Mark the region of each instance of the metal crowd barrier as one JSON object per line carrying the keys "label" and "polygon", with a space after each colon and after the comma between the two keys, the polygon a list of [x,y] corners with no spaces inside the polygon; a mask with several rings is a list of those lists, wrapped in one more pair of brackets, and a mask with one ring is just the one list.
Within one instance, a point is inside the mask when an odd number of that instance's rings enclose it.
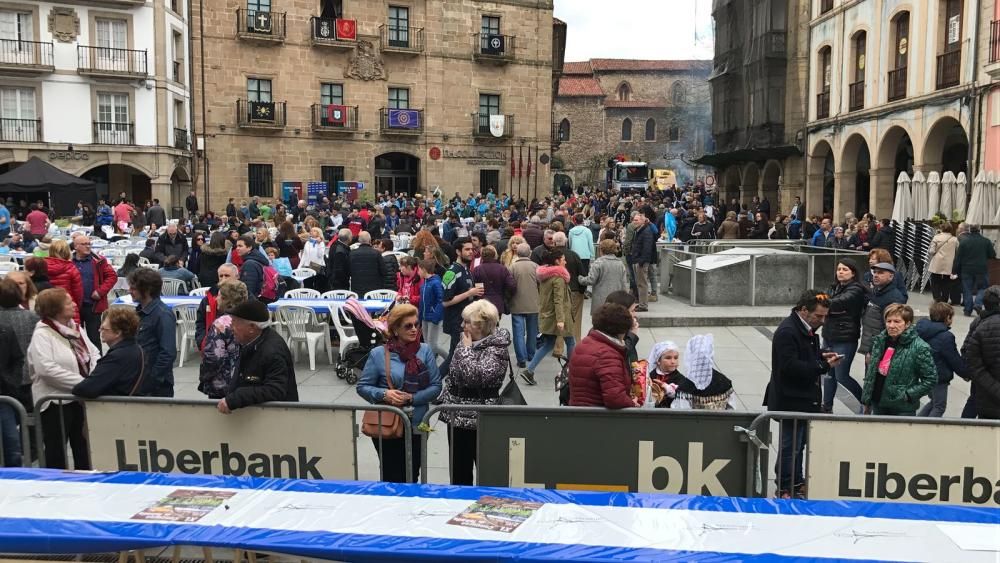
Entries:
{"label": "metal crowd barrier", "polygon": [[[28,428],[29,424],[28,416],[27,412],[21,403],[12,397],[0,395],[0,405],[7,405],[14,411],[17,421],[21,438],[22,462],[22,466],[26,467],[30,467],[32,461],[31,456],[30,433]],[[6,467],[6,461],[4,458],[4,451],[3,436],[0,432],[0,467]]]}
{"label": "metal crowd barrier", "polygon": [[[210,406],[214,409],[219,401],[149,397],[102,397],[94,399],[85,399],[70,395],[55,394],[39,398],[35,404],[35,411],[39,417],[39,421],[35,426],[39,455],[39,465],[45,466],[45,445],[43,425],[40,421],[42,404],[51,401],[79,402],[84,405],[84,424],[86,428],[86,403],[93,402],[156,405],[199,406]],[[369,411],[398,414],[403,420],[404,433],[403,437],[407,480],[412,482],[412,430],[409,418],[401,409],[387,405],[348,405],[298,402],[270,402],[239,410],[258,409],[289,409],[307,411],[349,411],[353,413]],[[353,457],[355,472],[354,479],[358,480],[359,462],[358,437],[360,437],[359,426],[360,418],[352,414]],[[63,457],[69,466],[69,459],[66,455],[67,440],[65,415],[62,409],[58,409],[59,419],[60,443],[63,449]],[[382,470],[382,456],[378,456],[379,475],[374,480],[381,480]],[[289,436],[293,436],[296,428],[287,428]],[[382,450],[383,439],[378,437],[379,450]],[[227,416],[218,412],[219,417]],[[93,449],[92,444],[88,444],[88,448]]]}
{"label": "metal crowd barrier", "polygon": [[[781,460],[782,440],[786,433],[792,433],[788,440],[792,451],[790,465],[793,473],[789,478],[794,481],[794,469],[803,464],[802,482],[791,484],[803,486],[808,497],[810,471],[808,449],[803,448],[800,455],[799,431],[803,433],[806,442],[809,442],[810,422],[841,422],[886,423],[901,425],[947,426],[1000,428],[1000,421],[986,420],[904,416],[846,415],[776,411],[768,411],[758,415],[747,429],[747,437],[753,445],[752,466],[748,468],[748,474],[756,476],[753,489],[747,496],[770,496],[770,490],[767,484],[759,477],[767,475],[778,491],[784,476]],[[770,451],[776,461],[771,474],[769,467],[763,467],[763,454]],[[773,421],[779,424],[779,432],[773,433],[769,427]]]}

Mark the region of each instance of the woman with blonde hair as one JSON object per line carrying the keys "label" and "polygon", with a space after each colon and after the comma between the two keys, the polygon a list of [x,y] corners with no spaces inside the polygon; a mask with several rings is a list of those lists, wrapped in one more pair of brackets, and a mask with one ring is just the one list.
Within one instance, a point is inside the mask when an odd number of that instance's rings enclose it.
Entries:
{"label": "woman with blonde hair", "polygon": [[29,273],[23,270],[12,271],[7,274],[6,279],[10,280],[17,284],[22,294],[22,301],[21,305],[23,309],[33,310],[38,290],[33,282]]}
{"label": "woman with blonde hair", "polygon": [[[420,342],[420,326],[417,307],[407,304],[399,304],[391,309],[386,324],[387,339],[386,344],[372,349],[356,388],[358,394],[369,403],[391,405],[407,411],[413,429],[411,445],[412,483],[417,481],[421,465],[421,433],[415,429],[422,421],[431,401],[435,400],[441,392],[441,379],[434,353],[429,345]],[[405,448],[404,437],[394,439],[373,437],[373,442],[381,461],[381,477],[384,482],[406,482]]]}
{"label": "woman with blonde hair", "polygon": [[517,257],[517,252],[516,250],[519,244],[526,242],[522,235],[513,235],[509,240],[506,248],[500,257],[500,261],[505,267],[510,268],[512,264]]}
{"label": "woman with blonde hair", "polygon": [[411,240],[410,245],[414,256],[419,260],[425,259],[425,248],[428,246],[438,247],[437,241],[431,232],[431,231],[425,228],[420,230]]}

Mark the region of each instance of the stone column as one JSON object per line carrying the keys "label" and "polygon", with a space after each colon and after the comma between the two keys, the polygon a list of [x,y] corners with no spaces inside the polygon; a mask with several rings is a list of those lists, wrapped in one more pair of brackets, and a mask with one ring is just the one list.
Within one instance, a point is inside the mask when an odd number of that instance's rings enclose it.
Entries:
{"label": "stone column", "polygon": [[879,219],[890,216],[893,208],[894,200],[896,178],[894,178],[895,168],[879,168],[870,170],[870,191],[871,195],[870,206],[871,211]]}
{"label": "stone column", "polygon": [[165,176],[161,176],[150,180],[152,199],[159,199],[161,205],[168,214],[168,218],[172,218],[170,212],[170,207],[177,205],[182,205],[182,202],[174,202],[172,199],[172,183],[170,178]]}
{"label": "stone column", "polygon": [[856,212],[857,208],[856,195],[856,182],[857,172],[853,171],[841,171],[835,174],[834,211],[834,223],[839,223],[844,217],[847,212]]}

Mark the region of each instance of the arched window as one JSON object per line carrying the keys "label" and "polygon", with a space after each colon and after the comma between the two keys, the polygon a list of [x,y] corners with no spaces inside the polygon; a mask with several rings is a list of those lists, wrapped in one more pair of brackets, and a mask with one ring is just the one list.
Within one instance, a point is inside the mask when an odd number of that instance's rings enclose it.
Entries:
{"label": "arched window", "polygon": [[646,121],[645,127],[645,141],[656,141],[656,123],[654,119],[651,118]]}
{"label": "arched window", "polygon": [[687,98],[687,90],[685,84],[680,81],[675,81],[671,87],[671,99],[675,105],[680,105],[685,103]]}
{"label": "arched window", "polygon": [[631,119],[627,118],[622,122],[622,126],[621,141],[632,141],[632,129],[633,125]]}
{"label": "arched window", "polygon": [[617,101],[631,101],[631,96],[632,90],[630,86],[627,82],[622,82],[617,89]]}
{"label": "arched window", "polygon": [[828,45],[820,49],[818,56],[819,68],[819,73],[817,80],[816,119],[824,119],[830,116],[831,91],[832,79],[832,49]]}
{"label": "arched window", "polygon": [[567,118],[563,118],[559,125],[558,134],[558,140],[562,142],[566,142],[570,140],[570,133],[571,128],[569,120]]}

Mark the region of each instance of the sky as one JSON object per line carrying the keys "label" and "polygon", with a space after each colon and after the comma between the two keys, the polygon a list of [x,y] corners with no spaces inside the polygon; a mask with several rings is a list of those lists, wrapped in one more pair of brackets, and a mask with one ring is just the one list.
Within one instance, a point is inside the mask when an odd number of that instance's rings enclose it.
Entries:
{"label": "sky", "polygon": [[593,58],[671,59],[711,59],[713,50],[711,8],[713,0],[555,0],[554,15],[568,24],[566,61],[581,61]]}

